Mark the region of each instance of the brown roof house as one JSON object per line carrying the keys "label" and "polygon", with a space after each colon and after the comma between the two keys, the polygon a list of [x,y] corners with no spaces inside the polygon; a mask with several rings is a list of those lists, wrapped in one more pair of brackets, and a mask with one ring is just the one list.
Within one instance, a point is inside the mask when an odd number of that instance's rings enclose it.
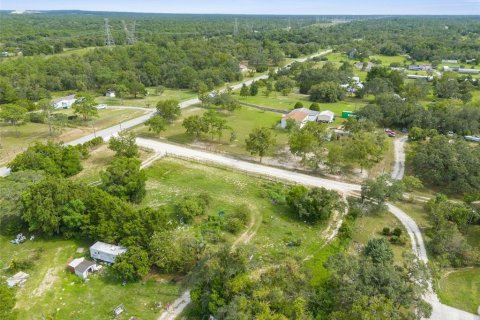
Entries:
{"label": "brown roof house", "polygon": [[293,109],[289,114],[283,116],[281,120],[280,127],[284,129],[287,125],[287,121],[290,119],[294,121],[301,128],[308,122],[316,122],[318,117],[319,113],[318,111],[315,111],[304,108]]}
{"label": "brown roof house", "polygon": [[98,270],[99,269],[96,264],[95,262],[87,260],[83,257],[81,258],[74,259],[68,263],[68,268],[78,276],[84,279],[86,279],[88,275],[89,272],[93,272]]}

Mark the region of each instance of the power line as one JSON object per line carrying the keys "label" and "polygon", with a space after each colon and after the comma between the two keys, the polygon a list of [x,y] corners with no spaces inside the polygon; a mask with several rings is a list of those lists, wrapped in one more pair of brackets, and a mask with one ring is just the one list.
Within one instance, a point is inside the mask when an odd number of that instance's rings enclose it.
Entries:
{"label": "power line", "polygon": [[104,19],[105,23],[105,46],[110,47],[116,46],[115,45],[115,43],[113,37],[111,33],[110,28],[108,21],[108,18],[106,18]]}
{"label": "power line", "polygon": [[136,22],[134,21],[132,25],[132,29],[130,30],[129,30],[125,21],[123,20],[122,19],[122,24],[126,35],[126,39],[125,42],[127,45],[131,45],[135,44],[136,40],[135,35],[135,30]]}
{"label": "power line", "polygon": [[238,20],[239,19],[235,18],[234,28],[233,32],[233,36],[236,37],[239,35]]}

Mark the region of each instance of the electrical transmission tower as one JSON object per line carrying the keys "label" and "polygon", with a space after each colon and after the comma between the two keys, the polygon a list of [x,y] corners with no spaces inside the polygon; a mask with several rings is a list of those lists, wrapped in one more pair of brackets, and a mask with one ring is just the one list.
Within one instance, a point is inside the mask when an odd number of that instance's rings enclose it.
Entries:
{"label": "electrical transmission tower", "polygon": [[132,45],[136,42],[135,35],[135,28],[136,24],[135,21],[133,22],[131,30],[129,30],[125,21],[123,20],[122,19],[122,23],[126,36],[126,38],[125,43],[128,45]]}
{"label": "electrical transmission tower", "polygon": [[111,32],[107,17],[106,19],[105,17],[105,46],[110,47],[111,47],[115,46],[115,43],[113,37],[111,33]]}
{"label": "electrical transmission tower", "polygon": [[238,20],[239,19],[235,18],[234,28],[233,32],[233,36],[236,37],[239,35]]}

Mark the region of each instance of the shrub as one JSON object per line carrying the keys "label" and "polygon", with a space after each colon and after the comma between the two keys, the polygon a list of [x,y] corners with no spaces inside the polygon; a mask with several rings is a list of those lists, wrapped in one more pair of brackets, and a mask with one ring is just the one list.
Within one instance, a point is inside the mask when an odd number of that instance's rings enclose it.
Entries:
{"label": "shrub", "polygon": [[391,233],[390,228],[386,227],[384,227],[382,231],[382,235],[386,236],[390,236]]}
{"label": "shrub", "polygon": [[294,110],[295,109],[303,108],[303,103],[301,102],[296,102],[294,106]]}
{"label": "shrub", "polygon": [[401,229],[397,227],[397,228],[394,229],[392,233],[394,236],[400,237],[402,234],[402,229]]}

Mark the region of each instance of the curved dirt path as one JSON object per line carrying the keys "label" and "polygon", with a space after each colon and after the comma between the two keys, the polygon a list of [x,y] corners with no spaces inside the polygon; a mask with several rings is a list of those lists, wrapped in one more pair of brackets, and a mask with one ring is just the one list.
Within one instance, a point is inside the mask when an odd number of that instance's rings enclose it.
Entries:
{"label": "curved dirt path", "polygon": [[[156,152],[201,162],[233,168],[247,173],[310,186],[325,187],[325,188],[335,190],[345,194],[356,195],[361,191],[361,186],[354,184],[330,180],[281,169],[270,167],[263,165],[235,159],[224,156],[203,151],[194,150],[184,147],[146,139],[137,138],[137,144],[143,147],[152,149]],[[397,217],[405,227],[410,237],[413,251],[420,260],[427,262],[428,258],[425,247],[422,235],[418,226],[414,220],[399,208],[389,203],[388,205],[389,211]],[[425,299],[432,304],[433,310],[430,320],[480,320],[479,316],[454,308],[441,304],[435,293],[432,291],[426,295]],[[400,166],[404,166],[404,157],[402,160],[404,141],[396,144],[396,148],[401,148],[401,150],[396,150],[395,154],[400,156],[397,160]],[[399,170],[395,177],[397,179],[402,179],[404,170]]]}

